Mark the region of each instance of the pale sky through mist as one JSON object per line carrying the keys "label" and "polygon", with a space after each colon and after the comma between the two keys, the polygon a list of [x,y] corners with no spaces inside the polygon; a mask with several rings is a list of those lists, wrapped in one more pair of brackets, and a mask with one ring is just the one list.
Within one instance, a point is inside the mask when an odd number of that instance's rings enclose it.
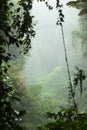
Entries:
{"label": "pale sky through mist", "polygon": [[[40,75],[46,73],[50,71],[55,67],[59,65],[65,64],[64,51],[62,42],[61,29],[59,26],[56,26],[56,22],[58,15],[58,14],[56,9],[50,11],[43,2],[34,2],[33,7],[33,9],[32,14],[35,16],[34,21],[37,21],[37,24],[35,28],[36,32],[36,36],[35,37],[32,41],[32,49],[29,58],[28,58],[24,67],[24,71],[26,78],[28,78],[30,74],[30,77],[36,75]],[[77,26],[78,22],[78,18],[77,16],[78,12],[76,9],[67,7],[66,4],[68,0],[61,0],[61,2],[59,3],[63,4],[63,12],[65,16],[64,21],[65,19],[64,26],[64,32],[66,44],[67,47],[71,45],[69,45],[70,37],[71,33],[73,29]],[[53,4],[53,0],[51,0],[50,4],[55,5],[55,1]]]}

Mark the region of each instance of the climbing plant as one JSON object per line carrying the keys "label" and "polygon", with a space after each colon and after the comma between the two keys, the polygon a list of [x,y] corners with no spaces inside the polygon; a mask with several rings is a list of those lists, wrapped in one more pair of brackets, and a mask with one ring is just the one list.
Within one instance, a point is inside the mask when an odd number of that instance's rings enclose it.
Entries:
{"label": "climbing plant", "polygon": [[[42,126],[38,126],[37,129],[40,130],[59,130],[57,129],[62,130],[86,130],[87,126],[87,113],[83,112],[84,113],[80,113],[78,110],[78,106],[76,100],[76,95],[74,87],[75,88],[79,83],[80,88],[80,92],[82,95],[83,91],[83,81],[84,81],[86,77],[83,71],[83,70],[78,68],[74,78],[73,83],[72,81],[70,71],[68,60],[67,52],[65,42],[64,36],[63,25],[62,23],[64,22],[64,16],[62,12],[62,8],[61,10],[62,5],[59,4],[59,1],[57,1],[57,4],[59,15],[57,23],[57,25],[60,25],[61,27],[62,36],[64,49],[65,53],[65,59],[67,67],[68,76],[69,80],[69,90],[70,100],[72,101],[72,105],[69,106],[69,108],[63,108],[57,113],[52,113],[48,112],[48,114],[47,112],[48,118],[52,118],[55,120],[47,124]],[[71,2],[70,3],[69,1],[68,6],[69,4],[75,6],[75,4],[75,2],[73,1]],[[76,2],[77,3],[79,3],[79,2],[79,0],[78,1],[78,2]],[[82,13],[81,11],[80,14]]]}

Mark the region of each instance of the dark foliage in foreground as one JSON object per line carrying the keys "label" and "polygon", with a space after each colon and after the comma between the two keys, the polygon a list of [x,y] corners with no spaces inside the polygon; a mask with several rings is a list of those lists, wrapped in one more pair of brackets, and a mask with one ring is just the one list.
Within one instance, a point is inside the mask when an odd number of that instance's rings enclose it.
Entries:
{"label": "dark foliage in foreground", "polygon": [[32,20],[33,16],[30,15],[30,11],[32,8],[32,0],[22,0],[18,1],[18,3],[13,2],[10,0],[0,0],[0,130],[19,130],[26,129],[19,125],[21,120],[22,120],[22,116],[25,112],[22,110],[18,111],[12,107],[12,103],[14,100],[18,100],[18,98],[14,97],[15,90],[15,86],[13,85],[11,77],[9,77],[8,72],[10,66],[8,64],[12,57],[14,57],[9,51],[10,46],[14,45],[18,49],[21,45],[23,49],[21,52],[21,53],[23,52],[24,54],[28,52],[28,51],[31,47],[31,36],[32,38],[35,34],[33,30]]}

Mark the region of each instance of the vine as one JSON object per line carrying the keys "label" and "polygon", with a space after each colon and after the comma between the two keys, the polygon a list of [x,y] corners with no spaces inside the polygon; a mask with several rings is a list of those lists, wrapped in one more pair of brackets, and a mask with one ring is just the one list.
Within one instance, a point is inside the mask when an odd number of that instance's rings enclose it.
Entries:
{"label": "vine", "polygon": [[64,15],[62,9],[63,5],[60,4],[59,0],[57,0],[56,7],[58,11],[59,17],[58,16],[56,24],[61,26],[62,37],[63,41],[64,50],[65,54],[65,58],[67,69],[68,76],[69,82],[69,90],[70,88],[69,93],[70,91],[69,96],[71,96],[71,97],[73,101],[74,107],[77,108],[76,102],[75,101],[75,97],[74,93],[73,88],[71,77],[70,69],[68,59],[67,51],[65,41],[64,32],[63,25],[64,19]]}

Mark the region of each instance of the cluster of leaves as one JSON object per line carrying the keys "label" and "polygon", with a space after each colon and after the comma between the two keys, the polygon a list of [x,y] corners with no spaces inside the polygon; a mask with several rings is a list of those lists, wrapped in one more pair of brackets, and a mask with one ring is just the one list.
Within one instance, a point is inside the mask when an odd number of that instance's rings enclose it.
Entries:
{"label": "cluster of leaves", "polygon": [[[58,16],[56,24],[58,25],[61,25],[62,27],[62,23],[64,22],[64,15],[62,11],[62,9],[63,5],[59,3],[61,2],[58,0],[56,0],[56,9],[58,10],[58,14],[59,18]],[[50,5],[49,4],[49,0],[48,1],[46,0],[36,0],[41,2],[44,1],[49,10],[52,10],[54,8]]]}
{"label": "cluster of leaves", "polygon": [[37,0],[37,2],[41,1],[39,2],[44,2],[46,6],[47,6],[49,10],[52,10],[54,8],[50,5],[49,5],[48,1],[50,0]]}
{"label": "cluster of leaves", "polygon": [[[30,130],[35,130],[36,126],[40,124],[45,123],[45,119],[43,118],[45,118],[43,112],[45,110],[40,109],[44,107],[41,106],[46,106],[46,104],[42,105],[41,102],[40,96],[41,90],[41,86],[39,85],[29,85],[27,86],[24,80],[24,78],[21,74],[20,76],[20,70],[21,72],[20,67],[21,66],[20,63],[21,61],[16,63],[16,67],[14,64],[15,64],[15,61],[12,61],[11,64],[9,72],[9,76],[10,74],[13,82],[13,86],[14,85],[16,89],[16,93],[14,93],[14,96],[16,100],[12,103],[12,104],[16,110],[16,111],[20,111],[21,115],[25,114],[23,117],[23,120],[21,120],[21,126],[25,126],[27,130],[32,129]],[[18,98],[19,96],[20,98],[20,99]],[[21,112],[20,110],[21,108]],[[26,114],[25,113],[26,111]]]}
{"label": "cluster of leaves", "polygon": [[[15,109],[14,108],[12,105],[12,104],[14,100],[18,100],[14,95],[14,94],[16,91],[14,85],[13,87],[13,82],[11,78],[6,74],[8,73],[3,72],[3,75],[0,75],[3,77],[0,77],[0,128],[1,130],[5,129],[7,130],[11,129],[13,130],[17,130],[22,129],[20,130],[25,129],[19,125],[20,122],[22,118],[21,115],[22,117],[21,111],[18,111]],[[6,69],[6,65],[3,64],[2,67],[2,69]]]}
{"label": "cluster of leaves", "polygon": [[77,9],[80,9],[79,15],[81,16],[82,15],[87,14],[87,0],[78,0],[74,1],[71,1],[67,3],[68,6],[73,7]]}
{"label": "cluster of leaves", "polygon": [[26,129],[19,125],[19,124],[22,118],[20,117],[25,113],[21,111],[18,111],[12,107],[12,104],[13,100],[17,99],[14,95],[15,91],[15,87],[11,78],[8,73],[9,68],[8,61],[11,60],[12,54],[8,52],[8,48],[12,45],[14,45],[18,48],[19,46],[23,46],[23,52],[24,54],[28,52],[28,51],[31,47],[31,36],[32,38],[35,34],[32,23],[33,16],[31,16],[30,11],[32,8],[32,0],[19,0],[17,4],[16,4],[10,0],[2,0],[4,1],[0,1],[0,129],[3,130],[3,129],[7,130],[11,129],[12,130]]}
{"label": "cluster of leaves", "polygon": [[68,109],[68,108],[66,109],[64,108],[57,113],[58,114],[52,113],[48,113],[48,117],[53,118],[56,120],[54,121],[49,123],[41,127],[40,126],[36,129],[41,130],[59,130],[57,129],[62,130],[86,130],[87,126],[87,113],[81,113],[79,114],[75,108],[71,107]]}
{"label": "cluster of leaves", "polygon": [[59,1],[60,0],[57,0],[56,3],[56,7],[58,11],[59,16],[56,23],[57,25],[61,25],[62,27],[62,23],[64,22],[64,15],[62,11],[63,4],[62,6]]}

